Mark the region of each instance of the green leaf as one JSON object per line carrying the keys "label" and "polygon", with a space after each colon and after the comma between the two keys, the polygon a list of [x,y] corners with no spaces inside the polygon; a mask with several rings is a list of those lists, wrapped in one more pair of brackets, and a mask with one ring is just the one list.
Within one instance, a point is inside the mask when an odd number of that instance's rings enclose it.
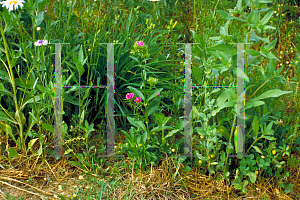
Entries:
{"label": "green leaf", "polygon": [[27,151],[29,151],[37,140],[39,139],[37,138],[33,139],[32,138],[28,144],[28,148]]}
{"label": "green leaf", "polygon": [[35,100],[36,103],[40,101],[41,97],[40,99],[40,96],[34,96],[34,97],[30,99],[23,104],[21,108],[21,111],[25,106],[26,105],[32,103],[34,103]]}
{"label": "green leaf", "polygon": [[265,136],[262,137],[268,140],[276,140],[276,138],[275,137],[267,136],[263,135]]}
{"label": "green leaf", "polygon": [[248,19],[247,19],[250,25],[251,24],[255,24],[256,21],[258,17],[258,13],[257,12],[252,10],[249,14],[248,17]]}
{"label": "green leaf", "polygon": [[197,82],[198,84],[203,85],[202,78],[202,73],[201,75],[200,70],[192,65],[192,73],[194,78]]}
{"label": "green leaf", "polygon": [[227,107],[232,107],[236,105],[236,102],[227,102],[225,103],[216,109],[212,111],[212,116],[214,116],[221,110]]}
{"label": "green leaf", "polygon": [[142,138],[142,141],[144,145],[146,141],[147,139],[147,135],[148,137],[147,131],[144,131]]}
{"label": "green leaf", "polygon": [[263,56],[269,59],[276,59],[277,61],[281,61],[277,58],[276,57],[276,56],[270,52],[265,53],[265,56]]}
{"label": "green leaf", "polygon": [[249,177],[251,182],[254,183],[255,183],[257,176],[254,172],[248,172],[247,174]]}
{"label": "green leaf", "polygon": [[264,104],[266,103],[263,101],[254,101],[250,102],[248,101],[245,106],[244,108],[245,110],[251,108],[257,107]]}
{"label": "green leaf", "polygon": [[157,89],[148,97],[147,102],[148,102],[152,99],[158,95],[158,93],[160,93],[163,89],[164,88],[160,88],[158,89]]}
{"label": "green leaf", "polygon": [[255,139],[259,138],[258,137],[259,127],[259,122],[256,115],[255,116],[252,123],[252,127],[253,131],[255,134]]}
{"label": "green leaf", "polygon": [[187,164],[182,170],[185,172],[190,172],[191,170],[191,166],[190,168]]}
{"label": "green leaf", "polygon": [[233,182],[234,188],[238,190],[241,190],[243,188],[242,184],[241,184],[237,182]]}
{"label": "green leaf", "polygon": [[224,126],[220,126],[217,128],[217,132],[221,134],[227,141],[228,142],[229,142],[230,136],[228,131]]}
{"label": "green leaf", "polygon": [[64,155],[66,155],[70,153],[71,152],[73,152],[73,150],[69,148],[70,149],[67,149],[64,153]]}
{"label": "green leaf", "polygon": [[276,67],[276,65],[274,59],[270,60],[268,64],[266,73],[268,77],[270,77],[274,74]]}
{"label": "green leaf", "polygon": [[19,154],[18,153],[15,149],[9,148],[5,150],[7,151],[10,158],[17,157],[19,157]]}
{"label": "green leaf", "polygon": [[246,53],[250,55],[255,57],[256,56],[260,55],[260,52],[258,51],[256,51],[252,49],[246,49],[245,52]]}
{"label": "green leaf", "polygon": [[258,36],[253,32],[252,31],[251,36],[252,36],[257,39],[262,41],[266,43],[269,43],[269,39],[267,38],[263,38]]}
{"label": "green leaf", "polygon": [[130,86],[127,87],[135,96],[140,97],[144,102],[145,100],[144,95],[138,90],[137,89]]}
{"label": "green leaf", "polygon": [[248,101],[253,101],[269,98],[274,97],[278,97],[284,94],[287,94],[293,92],[291,91],[283,91],[279,89],[273,89],[275,90],[270,90],[257,97],[251,99]]}
{"label": "green leaf", "polygon": [[227,11],[222,10],[218,10],[217,12],[226,19],[230,16],[229,13],[225,12]]}
{"label": "green leaf", "polygon": [[218,51],[222,51],[223,53],[227,54],[228,57],[231,56],[231,52],[235,50],[235,48],[230,45],[226,44],[220,44],[207,48],[208,53],[209,53],[214,56],[217,57],[218,57],[218,54],[216,53],[217,49]]}
{"label": "green leaf", "polygon": [[169,121],[173,118],[171,117],[165,117],[163,120],[163,125],[166,125],[168,122]]}
{"label": "green leaf", "polygon": [[200,118],[200,115],[197,109],[193,104],[192,107],[192,113],[195,114],[195,117],[194,116],[193,114],[193,120],[196,116],[198,118]]}
{"label": "green leaf", "polygon": [[160,113],[156,113],[158,114],[154,114],[158,125],[161,126],[162,126],[163,122],[163,121],[165,118],[164,114]]}
{"label": "green leaf", "polygon": [[9,119],[9,115],[8,117],[7,114],[2,111],[0,111],[0,121],[8,121],[12,123],[17,124],[17,121],[12,121],[10,117]]}
{"label": "green leaf", "polygon": [[259,148],[257,146],[253,146],[254,149],[259,153],[263,154]]}
{"label": "green leaf", "polygon": [[268,22],[272,16],[274,11],[272,11],[268,12],[260,21],[260,24],[263,25],[265,25],[267,22],[268,24]]}
{"label": "green leaf", "polygon": [[129,116],[127,116],[128,121],[133,125],[138,128],[140,128],[144,131],[146,131],[146,129],[144,123],[141,121],[137,121],[133,118]]}
{"label": "green leaf", "polygon": [[37,153],[39,154],[37,155],[41,155],[42,153],[43,148],[42,150],[42,145],[41,143],[39,149]]}
{"label": "green leaf", "polygon": [[174,134],[175,133],[179,131],[180,130],[176,129],[171,131],[162,139],[164,140],[168,138],[168,137],[172,137]]}
{"label": "green leaf", "polygon": [[39,26],[42,22],[44,19],[44,11],[41,12],[37,15],[32,17],[36,20],[36,26]]}
{"label": "green leaf", "polygon": [[270,43],[264,47],[265,46],[262,46],[262,50],[260,50],[264,53],[271,51],[275,46],[277,42],[277,38]]}
{"label": "green leaf", "polygon": [[54,129],[53,126],[46,123],[43,123],[42,126],[44,128],[48,131],[52,133],[54,133]]}
{"label": "green leaf", "polygon": [[159,99],[155,99],[146,107],[147,115],[149,116],[155,112],[159,108],[160,104],[160,100]]}

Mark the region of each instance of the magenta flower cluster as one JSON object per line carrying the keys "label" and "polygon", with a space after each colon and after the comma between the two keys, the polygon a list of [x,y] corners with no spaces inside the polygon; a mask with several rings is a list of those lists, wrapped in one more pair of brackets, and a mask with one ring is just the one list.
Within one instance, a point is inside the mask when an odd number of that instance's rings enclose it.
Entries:
{"label": "magenta flower cluster", "polygon": [[[127,93],[126,95],[126,99],[132,99],[134,95],[133,93]],[[141,99],[140,97],[136,97],[136,99],[134,100],[137,104],[138,103],[142,100]],[[160,93],[157,94],[160,95]]]}
{"label": "magenta flower cluster", "polygon": [[[128,99],[132,99],[134,95],[132,94],[134,93],[127,93],[126,98]],[[134,100],[137,104],[138,103],[142,100],[141,99],[140,97],[136,97],[136,99]]]}
{"label": "magenta flower cluster", "polygon": [[143,41],[137,41],[137,45],[140,46],[144,46],[144,45]]}

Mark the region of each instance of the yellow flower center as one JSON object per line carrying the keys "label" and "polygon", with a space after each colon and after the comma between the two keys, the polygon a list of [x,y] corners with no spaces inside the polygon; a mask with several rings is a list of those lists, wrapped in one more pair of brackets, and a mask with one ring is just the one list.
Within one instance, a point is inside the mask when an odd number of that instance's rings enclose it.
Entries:
{"label": "yellow flower center", "polygon": [[10,5],[14,5],[17,4],[17,1],[10,1],[9,3]]}

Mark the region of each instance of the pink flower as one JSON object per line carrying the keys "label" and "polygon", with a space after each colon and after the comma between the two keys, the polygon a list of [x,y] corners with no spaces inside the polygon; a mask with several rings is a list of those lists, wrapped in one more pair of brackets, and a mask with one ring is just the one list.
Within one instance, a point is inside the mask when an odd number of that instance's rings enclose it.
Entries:
{"label": "pink flower", "polygon": [[133,93],[127,93],[126,98],[129,99],[133,98]]}
{"label": "pink flower", "polygon": [[134,100],[137,104],[138,103],[142,100],[141,99],[140,97],[136,97],[136,99]]}
{"label": "pink flower", "polygon": [[144,43],[141,41],[137,41],[137,45],[140,46],[144,46]]}
{"label": "pink flower", "polygon": [[160,93],[157,94],[160,95]]}

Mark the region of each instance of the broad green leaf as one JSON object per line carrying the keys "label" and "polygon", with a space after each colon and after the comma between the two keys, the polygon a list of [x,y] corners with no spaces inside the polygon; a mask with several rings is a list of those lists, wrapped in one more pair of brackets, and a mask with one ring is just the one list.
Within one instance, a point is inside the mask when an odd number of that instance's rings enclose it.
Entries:
{"label": "broad green leaf", "polygon": [[228,55],[228,57],[232,54],[230,53],[236,49],[230,45],[226,44],[219,44],[208,48],[207,47],[207,51],[212,55],[216,57],[218,57],[218,54],[216,53],[217,49],[218,51],[222,51],[224,53]]}
{"label": "broad green leaf", "polygon": [[79,123],[81,125],[84,119],[85,115],[85,110],[83,110],[80,116]]}
{"label": "broad green leaf", "polygon": [[268,77],[270,77],[274,74],[276,67],[276,65],[274,59],[270,60],[268,64],[266,73]]}
{"label": "broad green leaf", "polygon": [[17,124],[17,121],[14,121],[10,119],[14,117],[9,118],[11,117],[7,116],[7,114],[2,111],[0,111],[0,121],[8,121],[12,123]]}
{"label": "broad green leaf", "polygon": [[16,111],[15,113],[15,117],[17,120],[18,121],[23,125],[26,123],[26,119],[22,111]]}
{"label": "broad green leaf", "polygon": [[264,50],[261,52],[265,53],[271,51],[275,46],[277,42],[277,38],[270,43],[264,47],[265,46],[262,46],[262,50]]}
{"label": "broad green leaf", "polygon": [[268,24],[268,22],[272,16],[274,11],[272,11],[268,12],[260,21],[260,24],[263,25],[265,25],[267,22]]}
{"label": "broad green leaf", "polygon": [[221,10],[216,11],[226,19],[229,17],[229,13],[225,12],[227,11]]}
{"label": "broad green leaf", "polygon": [[262,74],[264,75],[265,74],[264,70],[261,66],[255,65],[251,65],[248,67],[253,67],[259,69]]}
{"label": "broad green leaf", "polygon": [[263,30],[271,29],[276,30],[276,28],[275,27],[266,25],[267,26],[263,26]]}
{"label": "broad green leaf", "polygon": [[129,116],[127,116],[127,118],[130,123],[138,128],[140,128],[144,131],[146,131],[146,129],[144,123],[141,121],[137,121],[133,118]]}
{"label": "broad green leaf", "polygon": [[279,89],[273,89],[275,90],[270,90],[257,97],[251,99],[248,101],[253,101],[269,98],[274,97],[278,97],[284,94],[287,94],[293,92],[291,91],[283,91]]}
{"label": "broad green leaf", "polygon": [[202,78],[203,75],[200,73],[200,70],[192,65],[192,72],[193,76],[197,82],[198,84],[203,85]]}
{"label": "broad green leaf", "polygon": [[244,108],[245,110],[251,108],[252,108],[265,104],[265,102],[261,101],[252,101],[250,102],[248,101],[245,106]]}
{"label": "broad green leaf", "polygon": [[42,149],[42,145],[41,143],[39,149],[37,153],[39,154],[37,155],[41,155],[42,153],[43,147]]}
{"label": "broad green leaf", "polygon": [[212,116],[214,116],[221,110],[227,107],[232,107],[236,105],[236,102],[227,102],[225,103],[216,109],[212,111]]}
{"label": "broad green leaf", "polygon": [[197,109],[193,104],[192,106],[192,111],[194,115],[195,113],[195,117],[194,118],[193,116],[193,120],[196,116],[198,118],[200,118],[200,115]]}
{"label": "broad green leaf", "polygon": [[33,97],[27,101],[22,105],[21,110],[25,107],[25,105],[32,103],[34,103],[35,100],[36,103],[40,101],[41,97],[40,99],[40,96],[36,96],[34,97]]}
{"label": "broad green leaf", "polygon": [[165,117],[163,120],[163,125],[166,125],[168,122],[169,121],[173,118],[171,117]]}
{"label": "broad green leaf", "polygon": [[256,21],[258,17],[258,13],[257,12],[252,10],[249,14],[248,16],[248,20],[249,24],[255,24]]}
{"label": "broad green leaf", "polygon": [[265,53],[265,56],[263,56],[269,59],[276,59],[277,61],[281,61],[277,58],[276,57],[276,56],[270,52]]}
{"label": "broad green leaf", "polygon": [[219,107],[222,107],[220,106],[224,105],[225,102],[230,96],[228,92],[226,92],[226,88],[220,95],[217,99],[216,101],[216,105]]}
{"label": "broad green leaf", "polygon": [[160,101],[159,99],[155,99],[146,107],[147,115],[149,116],[155,112],[156,111],[157,111],[160,105]]}
{"label": "broad green leaf", "polygon": [[259,148],[257,146],[253,146],[254,149],[259,153],[263,154]]}
{"label": "broad green leaf", "polygon": [[38,140],[38,138],[34,138],[33,140],[32,138],[28,144],[28,148],[27,151],[29,151],[37,140]]}
{"label": "broad green leaf", "polygon": [[254,183],[255,183],[257,176],[254,172],[252,172],[248,171],[247,174],[249,177],[251,182]]}
{"label": "broad green leaf", "polygon": [[32,17],[36,20],[36,26],[39,26],[42,22],[44,19],[44,11],[41,12],[37,15]]}
{"label": "broad green leaf", "polygon": [[70,153],[71,152],[73,152],[73,150],[69,148],[70,149],[67,149],[64,153],[64,155],[66,155]]}
{"label": "broad green leaf", "polygon": [[268,140],[276,140],[276,138],[269,136],[265,136],[265,135],[262,137]]}
{"label": "broad green leaf", "polygon": [[[148,137],[147,131],[144,131],[142,138],[142,141],[144,145],[146,141],[147,139],[147,135]],[[150,134],[149,135],[150,137]]]}
{"label": "broad green leaf", "polygon": [[255,134],[255,139],[257,139],[259,130],[259,122],[257,118],[257,116],[255,116],[252,123],[252,127],[253,131]]}
{"label": "broad green leaf", "polygon": [[224,138],[228,141],[226,142],[229,142],[230,136],[228,131],[224,126],[220,126],[217,128],[217,132],[219,133],[224,137],[226,137]]}
{"label": "broad green leaf", "polygon": [[253,32],[252,31],[251,36],[252,36],[257,39],[262,41],[266,43],[269,43],[269,39],[267,38],[263,38],[258,36]]}
{"label": "broad green leaf", "polygon": [[19,157],[19,154],[18,153],[15,149],[10,148],[6,149],[7,153],[8,151],[9,157],[13,158],[14,157]]}
{"label": "broad green leaf", "polygon": [[134,96],[134,100],[136,97],[140,97],[144,102],[145,100],[144,95],[138,90],[137,89],[130,86],[126,87],[133,93],[135,97]]}
{"label": "broad green leaf", "polygon": [[158,114],[154,114],[158,125],[161,126],[162,126],[163,122],[163,121],[165,118],[164,114],[160,113],[156,113]]}
{"label": "broad green leaf", "polygon": [[43,123],[42,126],[44,128],[48,131],[52,133],[54,133],[54,129],[52,125],[45,123]]}
{"label": "broad green leaf", "polygon": [[164,137],[163,141],[164,140],[168,138],[168,137],[172,137],[174,134],[175,133],[179,131],[180,130],[176,129],[171,131]]}
{"label": "broad green leaf", "polygon": [[158,93],[160,93],[163,89],[164,88],[160,88],[158,89],[157,89],[148,97],[147,102],[148,102],[152,99],[158,95]]}
{"label": "broad green leaf", "polygon": [[185,172],[190,172],[191,170],[191,166],[190,168],[187,164],[182,170]]}
{"label": "broad green leaf", "polygon": [[250,55],[255,57],[256,56],[260,55],[260,52],[258,51],[256,51],[252,49],[246,49],[245,52],[246,53]]}

